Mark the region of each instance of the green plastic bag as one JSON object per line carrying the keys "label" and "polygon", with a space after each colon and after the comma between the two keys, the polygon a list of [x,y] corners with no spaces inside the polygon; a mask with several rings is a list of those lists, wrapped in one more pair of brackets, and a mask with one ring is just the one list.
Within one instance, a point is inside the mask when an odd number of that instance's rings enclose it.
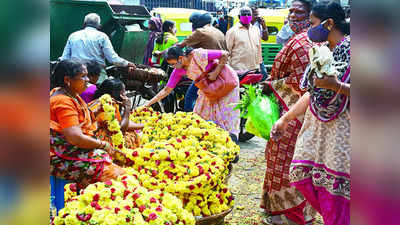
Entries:
{"label": "green plastic bag", "polygon": [[279,106],[275,97],[272,93],[270,96],[258,95],[253,101],[252,99],[250,104],[247,108],[247,119],[245,127],[248,132],[253,134],[264,139],[269,140],[270,136],[270,132],[274,124],[280,117]]}

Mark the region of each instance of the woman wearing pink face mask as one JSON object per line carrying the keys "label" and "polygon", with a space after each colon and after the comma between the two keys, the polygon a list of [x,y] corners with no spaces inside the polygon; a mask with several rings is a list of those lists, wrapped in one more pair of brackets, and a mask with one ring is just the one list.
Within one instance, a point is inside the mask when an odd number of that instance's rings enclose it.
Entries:
{"label": "woman wearing pink face mask", "polygon": [[240,9],[239,17],[240,21],[233,27],[227,31],[226,38],[226,42],[228,50],[230,54],[229,65],[234,69],[238,71],[245,71],[250,70],[259,69],[261,62],[262,64],[261,43],[261,35],[259,29],[251,24],[252,18],[252,10],[248,7],[244,7]]}

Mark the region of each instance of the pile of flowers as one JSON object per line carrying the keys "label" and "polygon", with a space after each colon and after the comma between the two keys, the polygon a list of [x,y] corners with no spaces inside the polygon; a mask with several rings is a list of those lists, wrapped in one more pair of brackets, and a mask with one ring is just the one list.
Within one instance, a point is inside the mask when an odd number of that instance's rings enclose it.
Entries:
{"label": "pile of flowers", "polygon": [[232,195],[224,184],[224,181],[228,172],[221,158],[203,149],[197,149],[194,145],[195,141],[193,136],[180,141],[176,140],[170,140],[162,142],[154,141],[134,150],[132,154],[126,156],[134,162],[132,167],[138,172],[133,174],[140,182],[144,187],[168,192],[175,195],[183,201],[185,209],[191,212],[196,216],[208,216],[220,213],[232,207],[234,203]]}
{"label": "pile of flowers", "polygon": [[133,111],[130,117],[131,120],[137,123],[141,123],[145,124],[142,137],[142,143],[148,143],[154,141],[160,141],[172,139],[179,139],[181,140],[190,137],[195,137],[197,144],[195,147],[205,149],[215,155],[220,157],[228,164],[238,155],[240,150],[239,146],[232,141],[228,132],[219,127],[212,122],[206,121],[196,114],[192,112],[188,113],[183,112],[171,113],[161,113],[153,111],[151,108],[138,107]]}
{"label": "pile of flowers", "polygon": [[164,190],[175,195],[183,201],[185,209],[191,212],[196,216],[208,216],[220,213],[232,207],[234,203],[232,195],[224,183],[226,177],[229,171],[228,166],[239,152],[239,147],[229,138],[229,133],[218,127],[214,123],[206,121],[194,113],[179,112],[175,114],[165,114],[154,111],[150,108],[137,108],[131,115],[130,119],[137,123],[145,124],[142,137],[142,146],[136,149],[130,154],[126,155],[129,161],[133,161],[132,166],[138,173],[136,175],[143,186],[152,189]]}
{"label": "pile of flowers", "polygon": [[[118,156],[117,161],[122,162],[129,175],[133,176],[137,183],[132,182],[135,188],[139,186],[152,192],[172,194],[178,198],[185,210],[195,216],[208,216],[218,214],[231,208],[234,204],[233,197],[224,183],[229,171],[228,166],[239,153],[239,146],[234,143],[229,136],[229,133],[218,127],[214,123],[206,121],[194,113],[187,113],[179,112],[175,114],[165,114],[154,111],[150,108],[137,108],[131,115],[130,119],[137,123],[145,123],[140,147],[135,149],[129,149],[125,147],[125,142],[118,121],[115,117],[115,108],[112,104],[111,96],[103,95],[100,99],[106,117],[108,128],[112,133],[113,146],[124,154]],[[88,200],[83,203],[79,200],[88,198],[70,195],[65,198],[80,202],[78,206],[85,206],[85,209],[90,208],[86,204],[91,204]],[[112,207],[100,204],[101,209],[107,213],[112,213]],[[65,212],[60,215],[67,215],[63,219],[81,212],[73,212]],[[69,203],[66,208],[76,209],[78,203]],[[142,214],[144,221],[149,220],[148,214]],[[94,187],[90,186],[84,190],[84,197],[89,189]],[[88,216],[88,213],[93,216],[92,211],[84,211]],[[116,208],[121,202],[112,203]],[[102,184],[97,184],[96,188],[100,187],[104,189]],[[167,223],[171,225],[180,223]],[[134,218],[129,213],[130,219]],[[132,188],[129,184],[127,188]]]}
{"label": "pile of flowers", "polygon": [[[131,175],[124,175],[115,180],[104,182],[100,182],[90,185],[82,191],[77,197],[69,193],[66,199],[66,207],[59,211],[59,215],[53,219],[52,224],[56,225],[83,224],[98,225],[102,224],[107,225],[121,225],[126,224],[149,225],[158,225],[162,224],[169,225],[195,225],[195,220],[192,214],[183,209],[182,201],[168,192],[163,192],[159,190],[149,190],[141,186],[136,178]],[[73,192],[74,187],[70,185],[66,188]]]}

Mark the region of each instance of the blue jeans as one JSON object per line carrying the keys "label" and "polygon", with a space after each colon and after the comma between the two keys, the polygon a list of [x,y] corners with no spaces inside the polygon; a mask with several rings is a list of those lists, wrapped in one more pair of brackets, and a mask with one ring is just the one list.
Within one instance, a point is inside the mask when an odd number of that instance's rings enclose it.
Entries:
{"label": "blue jeans", "polygon": [[263,61],[260,65],[260,71],[263,76],[262,81],[265,81],[266,80],[268,76],[266,68],[264,63]]}
{"label": "blue jeans", "polygon": [[197,94],[198,90],[198,89],[194,84],[194,82],[192,82],[192,83],[188,89],[185,95],[184,111],[187,112],[192,112],[194,108],[195,103],[198,96]]}

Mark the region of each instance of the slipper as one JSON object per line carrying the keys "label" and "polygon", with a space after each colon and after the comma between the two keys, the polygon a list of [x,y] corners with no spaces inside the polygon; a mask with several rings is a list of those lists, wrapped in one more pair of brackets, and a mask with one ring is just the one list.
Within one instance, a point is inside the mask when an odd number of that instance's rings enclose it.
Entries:
{"label": "slipper", "polygon": [[265,217],[262,219],[262,223],[266,225],[285,225],[285,223],[273,223],[272,218],[271,216],[267,216],[269,217]]}
{"label": "slipper", "polygon": [[270,217],[266,217],[262,218],[262,224],[269,225],[274,225],[272,222],[272,218]]}

